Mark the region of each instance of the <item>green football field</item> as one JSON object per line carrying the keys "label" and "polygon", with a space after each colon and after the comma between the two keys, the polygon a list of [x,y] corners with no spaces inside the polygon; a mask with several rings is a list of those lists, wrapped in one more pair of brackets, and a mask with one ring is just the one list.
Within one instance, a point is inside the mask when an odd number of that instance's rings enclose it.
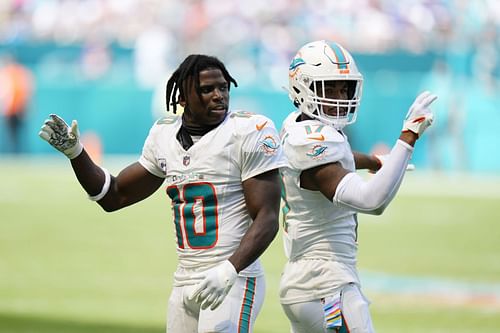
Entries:
{"label": "green football field", "polygon": [[[0,332],[19,333],[64,333],[82,332],[103,333],[164,333],[166,306],[176,262],[174,234],[170,216],[170,202],[162,189],[149,200],[115,213],[106,213],[88,199],[74,177],[67,161],[59,155],[49,159],[10,159],[0,156]],[[359,264],[364,293],[372,300],[371,310],[377,332],[500,332],[500,177],[478,178],[456,175],[429,175],[417,170],[407,176],[397,197],[382,217],[360,216],[359,237]],[[280,273],[285,260],[279,236],[263,257],[267,278],[267,297],[255,328],[256,333],[289,332],[288,324],[279,304],[277,295]],[[130,157],[127,162],[109,161],[105,164],[114,174],[134,158]]]}

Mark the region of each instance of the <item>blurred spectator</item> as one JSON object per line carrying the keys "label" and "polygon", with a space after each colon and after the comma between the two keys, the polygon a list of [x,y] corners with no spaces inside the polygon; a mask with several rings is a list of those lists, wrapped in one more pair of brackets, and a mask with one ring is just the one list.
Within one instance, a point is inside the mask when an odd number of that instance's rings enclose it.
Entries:
{"label": "blurred spectator", "polygon": [[157,86],[165,76],[168,73],[172,70],[168,65],[167,61],[172,51],[174,43],[173,38],[167,31],[158,26],[151,26],[150,29],[145,31],[139,35],[136,41],[134,50],[135,76],[137,81],[141,87],[148,88],[153,88]]}
{"label": "blurred spectator", "polygon": [[[500,70],[500,58],[498,54],[498,47],[493,47],[493,43],[479,43],[476,52],[472,61],[472,75],[467,84],[468,88],[465,97],[465,106],[467,110],[465,121],[468,130],[465,133],[466,152],[470,160],[469,170],[473,171],[490,172],[494,173],[500,171],[500,160],[494,152],[498,150],[500,141],[498,137],[498,128],[500,124],[500,82],[498,78],[495,74]],[[480,40],[485,41],[491,38],[498,40],[498,34],[488,28],[480,35]]]}
{"label": "blurred spectator", "polygon": [[16,61],[15,57],[11,55],[6,55],[3,59],[0,68],[0,109],[5,119],[8,137],[7,144],[7,151],[14,153],[19,153],[22,151],[21,146],[21,141],[20,132],[27,109],[32,95],[33,83],[32,75],[29,69]]}
{"label": "blurred spectator", "polygon": [[186,54],[200,52],[214,54],[227,61],[234,59],[245,59],[261,71],[254,80],[267,79],[273,80],[277,68],[287,67],[289,59],[296,47],[312,39],[334,39],[340,41],[350,41],[350,49],[356,53],[376,53],[381,54],[393,51],[403,51],[419,54],[438,49],[443,45],[443,38],[456,35],[461,46],[473,44],[478,32],[488,23],[498,30],[500,23],[500,2],[493,0],[466,1],[462,0],[421,0],[407,1],[385,0],[355,0],[344,2],[321,0],[275,0],[271,7],[266,0],[253,0],[251,7],[246,0],[197,0],[175,1],[151,0],[61,0],[55,1],[8,0],[0,2],[0,41],[51,41],[65,45],[73,43],[84,44],[97,37],[104,43],[109,45],[116,44],[135,49],[135,73],[140,86],[153,88],[171,65]]}
{"label": "blurred spectator", "polygon": [[108,45],[103,42],[89,42],[82,48],[81,61],[81,68],[83,76],[84,77],[89,80],[94,80],[98,79],[102,77],[109,71],[112,61],[110,51]]}
{"label": "blurred spectator", "polygon": [[[500,164],[500,159],[472,148],[470,142],[489,140],[494,148],[500,144],[500,138],[487,138],[483,128],[494,123],[498,109],[498,93],[500,41],[500,1],[496,0],[361,0],[341,1],[319,0],[274,0],[271,7],[268,0],[252,0],[251,7],[246,0],[195,0],[175,1],[153,0],[1,0],[0,5],[0,50],[19,44],[23,61],[36,71],[40,89],[42,85],[58,89],[64,78],[76,86],[92,81],[96,86],[113,84],[115,88],[133,89],[152,94],[152,107],[155,117],[164,115],[164,78],[178,61],[190,53],[215,54],[240,78],[241,92],[253,90],[277,95],[282,93],[281,86],[287,86],[285,73],[296,48],[309,40],[332,39],[345,44],[357,55],[362,55],[360,65],[367,64],[366,85],[380,81],[363,100],[377,108],[381,92],[384,98],[395,98],[393,105],[404,102],[404,95],[414,95],[435,58],[441,59],[425,79],[439,96],[436,106],[438,116],[429,136],[420,144],[429,146],[429,154],[415,155],[414,159],[434,168],[449,170],[476,170],[494,162]],[[281,122],[278,105],[267,102],[263,111],[275,117],[274,121]],[[488,125],[476,120],[475,115],[488,109]],[[391,108],[374,122],[390,124]],[[135,97],[133,102],[124,104],[144,109]],[[368,142],[353,134],[352,139],[364,145]],[[407,85],[397,85],[399,77],[404,77]],[[378,140],[383,143],[388,139],[382,136]],[[378,62],[385,57],[386,63]]]}
{"label": "blurred spectator", "polygon": [[467,164],[464,154],[463,129],[463,97],[460,81],[456,79],[448,64],[445,60],[438,58],[434,63],[433,69],[424,80],[422,85],[422,89],[427,89],[435,93],[439,96],[439,100],[435,104],[433,108],[435,113],[436,121],[428,136],[428,147],[430,162],[430,167],[436,170],[462,170],[466,168]]}

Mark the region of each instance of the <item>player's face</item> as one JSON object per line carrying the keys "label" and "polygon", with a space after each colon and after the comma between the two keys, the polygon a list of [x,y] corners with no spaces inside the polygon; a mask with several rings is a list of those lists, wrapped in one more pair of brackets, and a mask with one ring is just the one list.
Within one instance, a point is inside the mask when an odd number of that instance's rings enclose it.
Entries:
{"label": "player's face", "polygon": [[[330,98],[328,99],[348,100],[348,91],[349,87],[347,81],[324,81],[324,90],[323,87],[322,82],[316,82],[316,93],[319,97]],[[345,116],[347,113],[347,108],[343,107],[329,106],[323,105],[322,107],[325,114],[332,116]]]}
{"label": "player's face", "polygon": [[186,90],[186,101],[184,101],[185,113],[184,121],[189,125],[193,125],[197,126],[204,125],[215,125],[221,122],[227,114],[229,102],[229,84],[225,79],[220,69],[214,68],[210,68],[199,72],[200,99],[195,86],[192,81],[188,81],[188,86]]}

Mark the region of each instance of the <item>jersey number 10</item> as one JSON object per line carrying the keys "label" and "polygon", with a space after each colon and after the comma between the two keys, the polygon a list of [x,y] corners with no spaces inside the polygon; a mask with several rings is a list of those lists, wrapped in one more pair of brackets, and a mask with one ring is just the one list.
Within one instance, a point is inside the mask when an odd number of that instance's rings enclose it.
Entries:
{"label": "jersey number 10", "polygon": [[214,186],[209,183],[195,183],[184,185],[181,190],[176,186],[171,186],[167,188],[167,194],[171,198],[172,202],[178,247],[184,249],[186,246],[193,249],[207,249],[212,248],[216,245],[218,238],[218,222],[217,197]]}

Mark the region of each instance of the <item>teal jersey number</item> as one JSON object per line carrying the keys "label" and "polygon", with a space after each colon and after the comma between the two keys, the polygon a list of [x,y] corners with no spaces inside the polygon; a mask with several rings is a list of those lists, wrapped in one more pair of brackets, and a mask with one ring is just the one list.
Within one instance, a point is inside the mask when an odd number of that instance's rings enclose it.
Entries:
{"label": "teal jersey number", "polygon": [[315,128],[315,130],[313,131],[310,125],[306,125],[305,128],[307,134],[312,134],[313,132],[316,133],[320,133],[325,126],[326,125],[313,125]]}
{"label": "teal jersey number", "polygon": [[[189,248],[196,249],[206,249],[213,248],[216,244],[218,240],[218,216],[217,197],[215,188],[212,184],[206,183],[194,183],[185,185],[182,189],[182,194],[178,186],[171,186],[167,188],[167,193],[172,201],[177,240],[179,248],[185,249],[186,244]],[[187,244],[184,243],[184,237],[187,242]]]}

